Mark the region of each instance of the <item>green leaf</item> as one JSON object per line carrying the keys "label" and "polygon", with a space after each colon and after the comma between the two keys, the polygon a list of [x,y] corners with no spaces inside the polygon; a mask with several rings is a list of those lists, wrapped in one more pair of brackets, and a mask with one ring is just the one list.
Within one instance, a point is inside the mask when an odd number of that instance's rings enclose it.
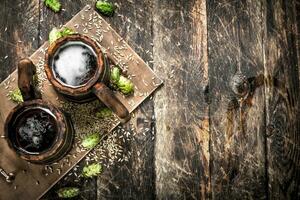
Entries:
{"label": "green leaf", "polygon": [[93,176],[98,176],[102,171],[102,166],[98,163],[95,163],[88,165],[84,167],[82,173],[83,177],[88,178],[95,177]]}
{"label": "green leaf", "polygon": [[16,103],[21,103],[23,102],[23,98],[21,92],[19,88],[18,88],[14,90],[9,92],[9,98]]}
{"label": "green leaf", "polygon": [[61,33],[62,38],[64,36],[70,35],[75,33],[73,30],[67,27],[63,27],[65,28],[60,31]]}
{"label": "green leaf", "polygon": [[59,189],[57,192],[58,196],[61,198],[72,198],[78,196],[80,192],[79,188],[73,187],[66,187]]}
{"label": "green leaf", "polygon": [[44,0],[44,4],[49,8],[55,12],[59,12],[61,8],[61,3],[57,0]]}
{"label": "green leaf", "polygon": [[113,16],[114,13],[116,9],[116,6],[113,4],[109,2],[105,1],[97,1],[96,3],[96,7],[99,11],[101,13],[104,15],[109,16]]}
{"label": "green leaf", "polygon": [[98,133],[93,133],[95,134],[91,134],[87,136],[83,139],[82,143],[81,143],[84,148],[91,149],[95,147],[100,141],[100,134]]}
{"label": "green leaf", "polygon": [[52,43],[61,37],[62,37],[61,33],[57,28],[53,28],[49,34],[49,43],[51,44]]}
{"label": "green leaf", "polygon": [[53,28],[49,34],[49,43],[51,44],[57,40],[58,39],[65,36],[70,35],[75,33],[72,29],[65,27],[61,30],[56,29],[58,28]]}
{"label": "green leaf", "polygon": [[123,76],[120,76],[120,78],[118,82],[117,81],[117,86],[120,91],[124,94],[126,95],[132,93],[134,90],[134,86],[132,82],[127,78]]}
{"label": "green leaf", "polygon": [[120,69],[117,67],[113,67],[111,70],[111,74],[110,79],[113,84],[115,84],[119,81],[120,77]]}
{"label": "green leaf", "polygon": [[102,108],[100,111],[96,112],[96,117],[99,118],[107,118],[112,116],[112,111],[108,108]]}

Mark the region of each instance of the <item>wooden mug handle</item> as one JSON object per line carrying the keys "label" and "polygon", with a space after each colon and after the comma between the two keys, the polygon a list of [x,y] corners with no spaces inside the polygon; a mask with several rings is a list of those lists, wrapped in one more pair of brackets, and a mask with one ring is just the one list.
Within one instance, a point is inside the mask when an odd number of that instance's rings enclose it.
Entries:
{"label": "wooden mug handle", "polygon": [[18,64],[18,86],[20,90],[24,101],[32,100],[37,98],[35,91],[34,84],[34,75],[36,74],[36,70],[35,66],[30,59],[26,58],[21,60],[20,60]]}
{"label": "wooden mug handle", "polygon": [[95,95],[109,108],[119,117],[122,123],[124,123],[126,122],[130,119],[130,115],[128,110],[127,109],[113,93],[105,84],[101,83],[97,83],[93,86],[92,90]]}

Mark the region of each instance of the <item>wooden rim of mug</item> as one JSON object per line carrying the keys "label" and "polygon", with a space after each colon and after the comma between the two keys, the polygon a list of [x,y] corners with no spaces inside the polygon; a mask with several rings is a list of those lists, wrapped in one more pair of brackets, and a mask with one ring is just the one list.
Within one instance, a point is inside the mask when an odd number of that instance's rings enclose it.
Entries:
{"label": "wooden rim of mug", "polygon": [[[95,41],[84,35],[78,34],[73,34],[58,39],[54,43],[49,46],[47,51],[45,55],[45,62],[44,66],[46,74],[48,78],[48,79],[51,83],[60,93],[73,96],[79,95],[84,93],[88,93],[91,89],[99,80],[99,78],[103,76],[104,72],[104,61],[103,54],[99,46]],[[97,68],[93,76],[84,84],[78,87],[74,88],[63,84],[55,78],[55,76],[53,73],[52,67],[50,66],[50,62],[58,49],[59,49],[60,46],[70,41],[79,41],[84,43],[91,47],[94,51],[97,57]]]}
{"label": "wooden rim of mug", "polygon": [[[66,121],[63,114],[54,106],[50,103],[47,102],[40,99],[35,99],[37,100],[26,101],[13,108],[6,119],[4,127],[5,133],[5,137],[8,143],[9,147],[15,151],[22,159],[32,162],[40,162],[46,159],[47,159],[51,156],[56,155],[58,151],[60,151],[63,146],[64,142],[64,138],[66,137],[67,131],[66,125]],[[13,119],[14,115],[15,114],[22,109],[26,108],[26,107],[30,109],[30,107],[34,107],[32,108],[38,107],[47,109],[56,117],[57,134],[53,143],[48,149],[38,154],[34,154],[26,153],[16,148],[10,140],[9,134],[13,134],[14,133],[10,133],[9,128]]]}

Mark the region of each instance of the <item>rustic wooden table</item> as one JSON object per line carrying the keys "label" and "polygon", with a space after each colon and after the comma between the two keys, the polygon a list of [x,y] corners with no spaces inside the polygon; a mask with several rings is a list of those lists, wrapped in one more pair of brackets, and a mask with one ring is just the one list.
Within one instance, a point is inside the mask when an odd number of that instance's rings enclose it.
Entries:
{"label": "rustic wooden table", "polygon": [[[266,0],[255,1],[245,0],[235,1],[223,0],[219,1],[209,0],[113,0],[119,7],[114,17],[106,19],[111,25],[153,69],[164,81],[164,85],[152,98],[147,100],[136,112],[136,116],[132,121],[138,128],[133,140],[125,144],[124,149],[132,153],[128,162],[105,169],[100,177],[82,183],[83,192],[79,197],[83,199],[264,199],[300,199],[300,133],[299,113],[300,99],[299,71],[300,61],[300,1]],[[16,67],[18,59],[28,56],[47,40],[49,31],[54,27],[65,23],[88,3],[94,4],[94,0],[61,0],[64,10],[57,15],[44,7],[42,0],[0,0],[0,79],[4,80]],[[55,189],[65,184],[62,181],[46,195],[44,199],[56,199]]]}

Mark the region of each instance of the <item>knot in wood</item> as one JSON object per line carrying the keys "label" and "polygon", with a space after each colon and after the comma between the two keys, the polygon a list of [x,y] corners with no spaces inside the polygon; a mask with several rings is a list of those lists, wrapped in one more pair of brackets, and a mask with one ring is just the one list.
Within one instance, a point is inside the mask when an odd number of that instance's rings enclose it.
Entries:
{"label": "knot in wood", "polygon": [[238,96],[239,97],[246,97],[249,92],[249,87],[250,89],[249,83],[246,77],[242,74],[238,72],[232,78],[230,82],[230,86],[234,94]]}

